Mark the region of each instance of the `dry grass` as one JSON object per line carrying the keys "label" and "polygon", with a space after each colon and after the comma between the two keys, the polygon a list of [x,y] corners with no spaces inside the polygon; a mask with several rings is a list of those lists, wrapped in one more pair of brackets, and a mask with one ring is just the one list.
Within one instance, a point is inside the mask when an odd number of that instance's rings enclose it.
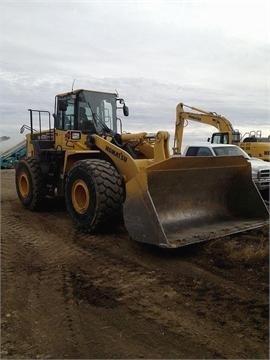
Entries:
{"label": "dry grass", "polygon": [[246,266],[250,266],[258,264],[262,264],[268,266],[269,262],[269,227],[265,227],[258,230],[255,230],[233,236],[231,238],[221,239],[211,242],[205,249],[207,254],[213,257],[215,265],[228,268],[240,265]]}
{"label": "dry grass", "polygon": [[268,262],[269,256],[269,242],[268,238],[262,237],[256,239],[252,239],[244,238],[236,241],[232,240],[224,244],[224,255],[230,260],[234,262],[240,262],[248,264],[257,263],[263,263]]}

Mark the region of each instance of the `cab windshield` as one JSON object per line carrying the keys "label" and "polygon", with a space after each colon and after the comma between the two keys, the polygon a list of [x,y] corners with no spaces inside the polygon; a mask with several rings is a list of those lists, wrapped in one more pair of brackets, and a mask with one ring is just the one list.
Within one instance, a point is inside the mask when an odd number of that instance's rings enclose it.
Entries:
{"label": "cab windshield", "polygon": [[83,124],[83,121],[88,121],[94,123],[95,128],[98,133],[103,133],[109,131],[117,132],[116,115],[116,94],[105,93],[90,91],[81,91],[79,98],[79,123]]}

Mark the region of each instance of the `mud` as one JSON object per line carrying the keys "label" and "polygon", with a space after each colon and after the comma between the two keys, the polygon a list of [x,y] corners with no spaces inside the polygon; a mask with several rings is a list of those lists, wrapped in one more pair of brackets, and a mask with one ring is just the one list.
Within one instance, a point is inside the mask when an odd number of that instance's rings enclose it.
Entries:
{"label": "mud", "polygon": [[22,207],[16,196],[13,170],[1,170],[1,211],[2,215],[1,232],[1,350],[3,359],[33,359],[148,358],[198,358],[222,358],[261,359],[268,358],[269,344],[269,262],[268,227],[233,236],[175,250],[165,250],[131,241],[123,226],[111,233],[93,236],[80,233],[75,229],[62,204],[48,203],[41,212],[29,212]]}

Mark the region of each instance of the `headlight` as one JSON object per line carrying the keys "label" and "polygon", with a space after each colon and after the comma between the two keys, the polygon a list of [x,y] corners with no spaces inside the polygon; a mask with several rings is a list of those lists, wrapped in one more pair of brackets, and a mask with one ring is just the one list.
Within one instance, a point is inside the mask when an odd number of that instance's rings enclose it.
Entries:
{"label": "headlight", "polygon": [[257,178],[258,176],[258,172],[256,170],[252,170],[252,178]]}

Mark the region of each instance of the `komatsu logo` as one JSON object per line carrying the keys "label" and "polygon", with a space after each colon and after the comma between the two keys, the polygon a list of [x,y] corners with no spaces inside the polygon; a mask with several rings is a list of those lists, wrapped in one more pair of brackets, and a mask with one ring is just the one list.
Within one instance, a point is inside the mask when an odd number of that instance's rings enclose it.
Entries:
{"label": "komatsu logo", "polygon": [[121,152],[119,152],[113,149],[108,146],[106,146],[105,150],[111,154],[116,157],[120,160],[125,162],[127,161],[127,157]]}

